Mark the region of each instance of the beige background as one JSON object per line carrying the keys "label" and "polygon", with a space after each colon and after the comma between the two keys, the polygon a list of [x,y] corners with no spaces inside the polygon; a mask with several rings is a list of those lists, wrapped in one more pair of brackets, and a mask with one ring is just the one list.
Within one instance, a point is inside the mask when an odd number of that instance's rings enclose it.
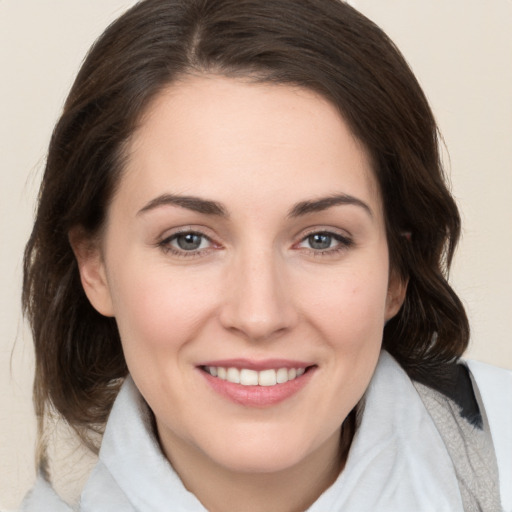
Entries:
{"label": "beige background", "polygon": [[[352,4],[383,27],[402,50],[422,84],[433,107],[450,153],[446,158],[454,193],[460,204],[464,221],[464,235],[452,275],[452,282],[466,304],[473,328],[470,357],[512,368],[512,172],[512,0],[431,0],[352,0]],[[0,0],[0,346],[0,508],[15,508],[34,477],[33,456],[35,426],[31,407],[31,384],[33,365],[31,340],[20,315],[21,258],[24,244],[29,234],[35,197],[49,137],[71,82],[88,47],[108,23],[134,2],[126,0]]]}

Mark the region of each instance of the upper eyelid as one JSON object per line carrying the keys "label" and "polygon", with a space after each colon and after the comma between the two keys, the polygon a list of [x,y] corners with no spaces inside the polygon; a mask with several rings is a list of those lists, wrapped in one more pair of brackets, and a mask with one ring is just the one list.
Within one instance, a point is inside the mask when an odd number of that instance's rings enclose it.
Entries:
{"label": "upper eyelid", "polygon": [[[314,232],[301,238],[295,245],[301,244],[305,242],[308,238],[316,234],[320,234],[330,236],[339,243],[346,246],[353,245],[353,241],[351,237],[341,235],[337,233],[324,231],[320,231],[318,232]],[[330,249],[326,249],[327,252]]]}
{"label": "upper eyelid", "polygon": [[326,235],[336,239],[342,239],[347,240],[352,238],[352,237],[348,235],[342,234],[338,232],[323,230],[319,230],[321,231],[313,231],[300,238],[300,242],[314,235]]}
{"label": "upper eyelid", "polygon": [[166,230],[158,237],[160,243],[161,242],[168,240],[180,235],[189,233],[203,236],[209,240],[212,241],[214,237],[208,231],[212,231],[204,227],[194,226],[185,226]]}
{"label": "upper eyelid", "polygon": [[168,236],[163,238],[164,242],[168,240],[173,240],[177,238],[182,235],[189,235],[187,234],[197,235],[211,242],[212,241],[211,237],[210,237],[205,234],[201,232],[195,231],[190,231],[186,230],[188,231],[176,232]]}
{"label": "upper eyelid", "polygon": [[314,226],[302,230],[294,237],[300,241],[314,234],[321,233],[329,234],[339,236],[343,238],[352,239],[353,235],[348,231],[346,229],[323,226]]}

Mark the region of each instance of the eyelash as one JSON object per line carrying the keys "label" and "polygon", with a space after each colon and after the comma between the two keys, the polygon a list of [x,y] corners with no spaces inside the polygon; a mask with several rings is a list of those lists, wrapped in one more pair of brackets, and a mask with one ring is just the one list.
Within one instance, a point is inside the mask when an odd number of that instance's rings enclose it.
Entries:
{"label": "eyelash", "polygon": [[178,257],[187,258],[201,256],[213,249],[211,246],[206,248],[193,250],[188,251],[184,249],[177,249],[170,244],[181,236],[190,235],[197,236],[215,246],[215,244],[210,237],[199,231],[191,229],[184,229],[176,232],[162,240],[156,245],[166,254],[170,253]]}
{"label": "eyelash", "polygon": [[317,235],[329,237],[337,242],[337,245],[333,248],[322,249],[304,248],[307,253],[315,257],[333,256],[347,250],[353,246],[354,242],[351,238],[329,230],[313,230],[302,237],[297,245],[299,245],[307,241],[311,237]]}
{"label": "eyelash", "polygon": [[[175,256],[185,258],[198,257],[220,246],[215,244],[211,238],[200,231],[189,229],[183,229],[161,240],[157,245],[166,254],[170,253]],[[354,241],[350,238],[342,235],[338,233],[326,230],[313,230],[303,236],[298,243],[294,244],[294,247],[300,248],[300,245],[305,242],[310,238],[314,236],[324,236],[329,237],[338,243],[334,248],[318,249],[308,248],[303,248],[305,252],[315,257],[322,256],[332,256],[348,249],[354,245]],[[190,235],[197,236],[211,244],[209,247],[189,251],[184,249],[179,249],[172,246],[172,242],[185,235]]]}

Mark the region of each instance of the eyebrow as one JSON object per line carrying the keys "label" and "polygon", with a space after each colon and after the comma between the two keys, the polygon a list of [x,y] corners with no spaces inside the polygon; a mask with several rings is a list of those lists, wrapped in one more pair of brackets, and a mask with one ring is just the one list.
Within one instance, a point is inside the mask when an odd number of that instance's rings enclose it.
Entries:
{"label": "eyebrow", "polygon": [[370,207],[363,201],[353,196],[345,194],[339,194],[312,200],[305,201],[297,203],[290,211],[289,217],[297,217],[317,212],[320,212],[335,206],[342,205],[354,205],[363,208],[373,219],[373,213]]}
{"label": "eyebrow", "polygon": [[169,205],[182,207],[202,214],[229,217],[226,210],[219,202],[204,199],[193,196],[185,196],[170,194],[163,194],[148,202],[144,207],[137,212],[137,215],[153,210],[159,207]]}
{"label": "eyebrow", "polygon": [[[227,218],[229,216],[226,209],[221,203],[193,196],[184,196],[172,194],[163,194],[148,202],[145,206],[138,211],[137,215],[147,212],[166,205],[176,206],[191,210],[202,214],[219,216]],[[339,194],[312,200],[302,201],[293,206],[288,215],[290,217],[300,217],[311,213],[320,212],[335,206],[342,205],[354,205],[363,208],[373,218],[373,213],[370,207],[363,201],[353,196],[345,194]]]}

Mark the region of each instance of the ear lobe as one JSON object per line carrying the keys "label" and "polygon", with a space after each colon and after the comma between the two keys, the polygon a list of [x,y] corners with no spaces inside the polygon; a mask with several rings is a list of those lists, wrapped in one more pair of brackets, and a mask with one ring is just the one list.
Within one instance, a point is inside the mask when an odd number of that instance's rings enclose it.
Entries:
{"label": "ear lobe", "polygon": [[386,302],[386,307],[385,320],[387,321],[394,317],[399,311],[402,306],[406,296],[408,280],[401,277],[392,271],[389,280],[387,297]]}
{"label": "ear lobe", "polygon": [[111,317],[114,316],[113,306],[102,253],[100,246],[99,241],[91,238],[82,227],[75,227],[70,230],[68,237],[71,246],[78,264],[78,267],[83,288],[92,306],[102,315]]}

